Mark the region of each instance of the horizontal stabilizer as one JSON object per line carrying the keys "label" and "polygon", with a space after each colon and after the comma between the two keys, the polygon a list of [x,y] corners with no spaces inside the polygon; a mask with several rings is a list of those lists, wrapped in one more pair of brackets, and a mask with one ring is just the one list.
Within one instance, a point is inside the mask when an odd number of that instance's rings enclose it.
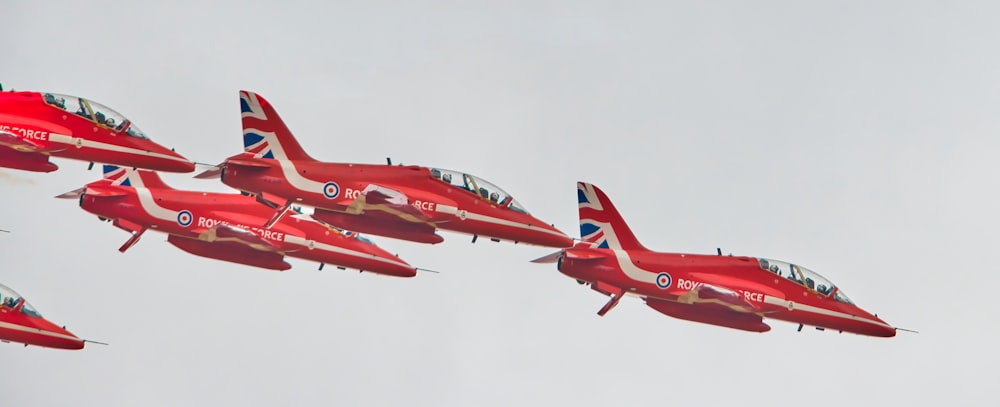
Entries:
{"label": "horizontal stabilizer", "polygon": [[200,179],[213,179],[220,178],[222,174],[224,164],[220,164],[210,168],[194,176],[193,178]]}
{"label": "horizontal stabilizer", "polygon": [[56,198],[63,199],[77,199],[82,196],[86,188],[82,187],[61,194],[54,197]]}
{"label": "horizontal stabilizer", "polygon": [[561,250],[541,257],[530,261],[530,262],[543,264],[548,263],[556,263],[560,257],[565,253]]}
{"label": "horizontal stabilizer", "polygon": [[112,186],[102,186],[94,185],[85,187],[84,194],[89,196],[104,197],[122,197],[130,195],[125,191],[121,189],[123,188]]}
{"label": "horizontal stabilizer", "polygon": [[603,253],[591,250],[577,250],[567,249],[565,251],[566,257],[571,259],[578,260],[595,260],[602,259],[607,257],[607,253]]}

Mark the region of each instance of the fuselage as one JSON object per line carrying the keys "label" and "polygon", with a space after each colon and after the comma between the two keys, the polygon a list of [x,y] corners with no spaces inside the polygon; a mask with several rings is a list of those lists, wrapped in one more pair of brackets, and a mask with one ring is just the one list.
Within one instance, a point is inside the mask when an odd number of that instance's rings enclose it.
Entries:
{"label": "fuselage", "polygon": [[63,328],[56,325],[31,311],[25,312],[23,304],[12,306],[3,303],[0,307],[0,340],[38,346],[65,349],[82,349],[85,345],[84,341]]}
{"label": "fuselage", "polygon": [[[392,229],[407,230],[408,224],[442,229],[485,237],[551,247],[570,247],[573,240],[554,227],[543,222],[513,204],[513,200],[491,199],[490,193],[478,193],[434,177],[428,167],[330,163],[323,162],[263,159],[245,153],[229,158],[222,175],[222,181],[227,185],[251,193],[265,192],[338,213],[362,218],[346,227],[364,232],[392,237]],[[407,199],[405,203],[420,212],[415,216],[388,208],[380,215],[371,210],[360,213],[351,207],[372,184],[402,193]],[[338,217],[334,224],[350,221],[349,217],[330,214]],[[439,238],[427,243],[436,243]],[[253,163],[248,166],[240,163]]]}
{"label": "fuselage", "polygon": [[[101,217],[114,220],[125,229],[148,228],[182,238],[204,243],[223,242],[223,238],[208,230],[216,226],[226,225],[251,232],[259,238],[261,242],[248,245],[260,252],[271,252],[308,260],[394,276],[413,277],[417,270],[404,261],[354,234],[345,233],[311,219],[298,217],[286,217],[269,229],[259,227],[274,212],[250,196],[165,189],[111,186],[129,194],[119,197],[105,197],[84,193],[79,200],[82,208]],[[176,245],[187,251],[194,242],[171,240]],[[108,187],[109,182],[99,181],[89,185],[97,188]],[[236,243],[241,249],[246,243]]]}
{"label": "fuselage", "polygon": [[17,145],[0,146],[0,166],[43,172],[53,171],[58,168],[43,156],[52,156],[85,161],[115,164],[126,167],[134,167],[173,172],[191,172],[195,168],[192,161],[150,140],[132,123],[116,112],[96,103],[66,95],[46,94],[35,92],[0,92],[0,130],[12,134],[21,139]]}
{"label": "fuselage", "polygon": [[567,250],[560,260],[559,271],[577,280],[594,283],[598,281],[625,289],[625,293],[662,301],[679,302],[682,296],[704,285],[724,288],[734,291],[744,300],[755,308],[757,314],[765,317],[829,329],[866,335],[888,337],[895,335],[895,329],[877,317],[851,303],[838,300],[832,292],[823,293],[800,283],[763,269],[757,258],[665,253],[635,250],[616,250],[588,247],[585,243]]}

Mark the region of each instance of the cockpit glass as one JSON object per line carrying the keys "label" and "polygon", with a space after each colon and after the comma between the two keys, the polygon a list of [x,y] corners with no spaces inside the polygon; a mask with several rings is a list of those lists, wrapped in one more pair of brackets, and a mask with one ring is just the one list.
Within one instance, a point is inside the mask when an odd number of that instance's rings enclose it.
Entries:
{"label": "cockpit glass", "polygon": [[120,132],[124,130],[127,135],[143,139],[147,139],[146,135],[137,127],[121,114],[107,107],[96,102],[68,95],[49,93],[43,93],[43,100],[48,104],[59,108],[63,110],[95,122],[104,127]]}
{"label": "cockpit glass", "polygon": [[87,101],[94,114],[94,119],[97,123],[114,130],[119,131],[123,130],[127,120],[125,117],[113,110],[96,102],[91,101]]}
{"label": "cockpit glass", "polygon": [[80,99],[74,96],[49,93],[45,93],[43,96],[43,100],[48,104],[56,107],[73,114],[92,120],[92,115]]}
{"label": "cockpit glass", "polygon": [[842,302],[848,304],[853,304],[853,303],[843,292],[843,291],[838,288],[835,293],[834,295],[834,299],[840,302]]}
{"label": "cockpit glass", "polygon": [[822,295],[828,296],[836,288],[828,279],[804,267],[778,260],[759,258],[758,260],[761,268],[779,276],[804,286]]}
{"label": "cockpit glass", "polygon": [[129,122],[129,124],[125,132],[127,135],[138,138],[143,139],[148,139],[144,132],[141,131],[133,122]]}
{"label": "cockpit glass", "polygon": [[[0,307],[15,308],[19,302],[23,301],[23,297],[13,290],[3,285],[0,285]],[[40,313],[26,301],[25,301],[20,313],[34,317],[41,317]]]}
{"label": "cockpit glass", "polygon": [[497,186],[481,178],[468,174],[445,169],[431,168],[430,170],[432,177],[474,194],[482,199],[495,203],[498,206],[510,209],[514,211],[528,214],[527,210],[509,194]]}
{"label": "cockpit glass", "polygon": [[25,301],[23,307],[22,305],[21,313],[28,316],[40,318],[41,314],[33,307],[26,301]]}

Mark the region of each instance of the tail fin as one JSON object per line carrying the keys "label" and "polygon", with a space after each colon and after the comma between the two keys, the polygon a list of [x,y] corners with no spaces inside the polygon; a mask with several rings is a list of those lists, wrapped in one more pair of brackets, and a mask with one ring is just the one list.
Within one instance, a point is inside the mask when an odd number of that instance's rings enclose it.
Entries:
{"label": "tail fin", "polygon": [[639,242],[620,214],[605,193],[592,184],[577,182],[581,239],[587,242],[596,247],[625,250],[649,250],[642,246]]}
{"label": "tail fin", "polygon": [[243,90],[240,94],[240,99],[243,133],[244,148],[246,152],[256,154],[263,158],[282,160],[314,160],[302,148],[270,103],[259,94]]}
{"label": "tail fin", "polygon": [[140,170],[132,168],[127,168],[110,165],[103,165],[103,177],[112,181],[112,185],[118,185],[137,188],[173,189],[162,181],[156,172],[148,170]]}

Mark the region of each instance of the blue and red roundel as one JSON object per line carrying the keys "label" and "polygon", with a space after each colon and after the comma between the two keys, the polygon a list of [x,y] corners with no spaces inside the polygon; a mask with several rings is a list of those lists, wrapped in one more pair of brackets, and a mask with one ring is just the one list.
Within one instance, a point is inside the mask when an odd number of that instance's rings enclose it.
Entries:
{"label": "blue and red roundel", "polygon": [[340,189],[338,183],[332,182],[328,182],[324,185],[323,192],[324,196],[329,199],[333,199],[339,196]]}
{"label": "blue and red roundel", "polygon": [[671,276],[667,273],[663,272],[658,274],[656,278],[656,284],[659,288],[664,289],[668,288],[672,285],[672,280]]}
{"label": "blue and red roundel", "polygon": [[183,210],[178,213],[177,218],[177,222],[180,226],[185,227],[189,226],[193,220],[193,216],[191,212],[187,210]]}

